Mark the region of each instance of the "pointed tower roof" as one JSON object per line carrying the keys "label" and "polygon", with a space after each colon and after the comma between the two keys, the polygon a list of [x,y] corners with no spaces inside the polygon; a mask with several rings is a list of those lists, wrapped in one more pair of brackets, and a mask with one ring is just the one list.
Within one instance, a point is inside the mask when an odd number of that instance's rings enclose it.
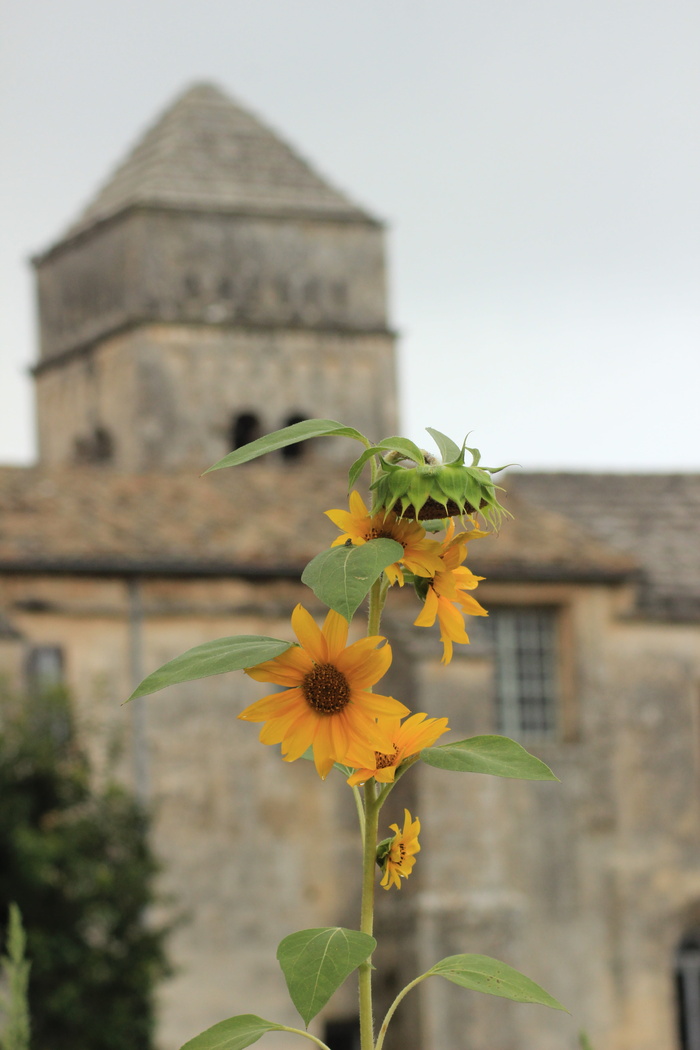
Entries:
{"label": "pointed tower roof", "polygon": [[309,164],[262,122],[213,85],[202,82],[187,89],[149,129],[65,235],[70,237],[132,206],[157,206],[184,210],[227,211],[261,214],[294,215],[375,221],[316,173]]}

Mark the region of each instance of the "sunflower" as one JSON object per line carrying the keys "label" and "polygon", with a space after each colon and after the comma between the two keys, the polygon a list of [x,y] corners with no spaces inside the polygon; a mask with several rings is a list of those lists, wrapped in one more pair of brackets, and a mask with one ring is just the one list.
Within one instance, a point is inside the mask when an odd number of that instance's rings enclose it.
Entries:
{"label": "sunflower", "polygon": [[412,820],[410,812],[406,808],[403,828],[400,832],[398,824],[393,824],[389,827],[395,832],[393,838],[381,843],[378,848],[378,863],[384,872],[380,885],[387,890],[393,885],[400,889],[400,878],[406,878],[411,872],[415,863],[415,855],[421,848],[418,842],[418,835],[420,831],[420,823],[418,819]]}
{"label": "sunflower", "polygon": [[425,530],[416,521],[400,520],[394,512],[387,513],[383,508],[372,516],[358,492],[352,491],[349,497],[349,511],[331,510],[325,512],[334,524],[342,530],[344,534],[334,540],[332,546],[337,546],[349,542],[355,545],[362,545],[374,538],[391,538],[403,546],[404,552],[399,562],[391,564],[384,570],[389,581],[403,586],[404,580],[401,563],[407,571],[421,577],[431,577],[444,567],[440,554],[440,543],[427,537]]}
{"label": "sunflower", "polygon": [[463,532],[454,537],[454,522],[446,530],[446,536],[441,546],[441,554],[445,569],[435,575],[428,585],[423,610],[414,622],[415,626],[433,626],[437,615],[443,647],[442,663],[448,663],[452,660],[453,642],[468,644],[469,638],[466,632],[462,613],[478,616],[488,616],[487,611],[467,592],[476,588],[482,577],[478,577],[462,564],[466,557],[468,540],[476,535],[484,535],[477,531],[470,533]]}
{"label": "sunflower", "polygon": [[259,739],[266,744],[281,744],[283,759],[294,762],[311,747],[318,774],[324,779],[336,761],[341,761],[351,746],[365,766],[373,763],[376,751],[389,752],[393,749],[386,732],[387,719],[408,714],[410,710],[394,698],[372,693],[370,689],[390,667],[392,656],[390,646],[377,647],[384,639],[378,636],[365,638],[347,647],[348,622],[332,609],[328,612],[322,630],[302,605],[297,605],[290,621],[302,647],[293,646],[278,657],[245,670],[254,680],[288,687],[281,691],[265,696],[238,714],[241,720],[264,723]]}
{"label": "sunflower", "polygon": [[350,787],[365,782],[373,777],[378,783],[393,783],[396,770],[403,760],[416,754],[424,748],[432,746],[439,737],[448,731],[447,718],[429,718],[423,713],[412,715],[402,722],[397,718],[387,722],[387,738],[393,745],[392,753],[375,752],[373,765],[365,768],[357,768],[359,763],[351,748],[342,763],[355,768],[355,772],[347,779]]}

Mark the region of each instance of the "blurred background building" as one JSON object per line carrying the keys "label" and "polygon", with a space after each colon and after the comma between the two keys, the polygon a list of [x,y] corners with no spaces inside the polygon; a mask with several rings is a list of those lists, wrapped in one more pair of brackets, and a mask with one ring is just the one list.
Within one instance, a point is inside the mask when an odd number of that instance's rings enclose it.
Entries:
{"label": "blurred background building", "polygon": [[[210,463],[262,433],[311,417],[335,418],[377,439],[397,432],[395,339],[387,314],[383,224],[326,182],[275,133],[211,85],[188,89],[156,122],[66,233],[36,260],[41,343],[35,374],[39,436],[37,466],[0,468],[0,655],[16,685],[64,680],[75,699],[82,732],[99,767],[119,736],[125,743],[121,770],[155,814],[154,843],[165,864],[163,887],[186,917],[171,941],[177,975],[162,988],[160,1043],[173,1050],[205,1027],[239,1012],[297,1024],[274,954],[279,939],[302,927],[359,923],[354,804],[343,781],[319,782],[310,764],[284,765],[236,715],[262,688],[239,674],[182,685],[125,708],[120,704],[144,675],[191,646],[240,632],[289,637],[289,615],[298,601],[321,611],[298,579],[305,564],[336,535],[323,510],[346,505],[346,469],[357,453],[346,439],[323,439],[286,449],[235,470],[200,477]],[[494,955],[526,973],[571,1008],[572,1017],[473,994],[433,979],[412,992],[397,1014],[391,1047],[574,1050],[581,1027],[604,1050],[696,1050],[700,1045],[700,475],[513,474],[505,481],[513,522],[470,548],[470,566],[486,579],[478,593],[491,616],[470,626],[472,642],[443,667],[436,635],[408,630],[416,614],[415,595],[391,593],[386,628],[400,653],[387,688],[417,711],[448,716],[455,738],[498,731],[514,737],[552,766],[562,783],[527,783],[420,768],[391,796],[387,824],[407,805],[421,818],[423,850],[413,876],[399,891],[380,895],[378,925],[389,936],[377,960],[380,1011],[404,984],[444,956],[463,951]],[[355,991],[349,982],[314,1025],[335,1050],[354,1047]]]}

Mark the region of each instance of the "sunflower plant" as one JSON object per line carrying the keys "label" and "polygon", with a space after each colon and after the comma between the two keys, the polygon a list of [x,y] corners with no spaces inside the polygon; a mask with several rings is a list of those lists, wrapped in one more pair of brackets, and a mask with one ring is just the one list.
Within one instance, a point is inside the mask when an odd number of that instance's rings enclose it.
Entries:
{"label": "sunflower plant", "polygon": [[[502,961],[475,954],[456,955],[439,961],[400,991],[376,1031],[372,1000],[375,887],[398,891],[417,863],[421,822],[405,809],[403,825],[391,824],[389,836],[380,840],[380,811],[398,780],[419,762],[447,771],[477,773],[532,780],[557,780],[550,768],[514,741],[495,735],[437,744],[449,729],[447,718],[412,711],[398,699],[375,690],[392,664],[392,648],[381,632],[382,613],[392,587],[412,585],[418,607],[416,627],[439,624],[443,663],[451,662],[454,644],[469,643],[464,617],[488,615],[473,595],[481,579],[465,566],[468,544],[499,524],[507,513],[499,501],[493,475],[504,468],[482,468],[479,452],[428,428],[442,459],[395,435],[374,444],[356,430],[333,420],[313,419],[291,425],[233,451],[209,470],[233,467],[308,438],[340,436],[360,441],[364,449],[349,468],[349,507],[325,512],[342,533],[307,565],[300,579],[329,610],[321,625],[301,603],[291,613],[291,630],[297,641],[248,634],[215,640],[183,653],[145,678],[129,699],[135,699],[174,684],[236,670],[277,688],[240,712],[240,720],[262,724],[258,737],[264,745],[279,745],[283,761],[312,760],[322,781],[331,775],[343,776],[355,797],[361,837],[361,908],[357,930],[334,927],[300,931],[283,939],[277,954],[291,997],[306,1027],[294,1029],[251,1013],[225,1019],[187,1042],[181,1050],[242,1050],[273,1030],[291,1032],[329,1050],[307,1027],[352,972],[358,977],[361,1050],[381,1050],[392,1016],[410,990],[428,977],[440,977],[465,988],[561,1010],[565,1007],[534,982]],[[367,635],[348,645],[349,623],[364,602],[367,608]],[[369,464],[371,506],[354,487]]]}

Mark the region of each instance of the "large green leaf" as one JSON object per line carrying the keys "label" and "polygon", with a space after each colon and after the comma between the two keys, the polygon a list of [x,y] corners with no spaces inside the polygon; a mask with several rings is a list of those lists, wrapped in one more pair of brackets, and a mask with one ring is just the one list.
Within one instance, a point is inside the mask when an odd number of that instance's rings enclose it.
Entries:
{"label": "large green leaf", "polygon": [[182,1046],[181,1050],[243,1050],[254,1043],[269,1031],[285,1031],[284,1026],[267,1021],[255,1015],[248,1014],[236,1016],[220,1022],[209,1028]]}
{"label": "large green leaf", "polygon": [[507,737],[496,735],[483,735],[435,747],[423,749],[420,754],[421,760],[434,767],[447,770],[482,773],[503,777],[531,780],[559,780],[546,764],[525,750],[521,745]]}
{"label": "large green leaf", "polygon": [[274,658],[290,648],[292,643],[258,635],[243,635],[218,639],[193,648],[163,665],[144,679],[129,698],[131,700],[160,690],[168,686],[249,667]]}
{"label": "large green leaf", "polygon": [[417,465],[424,465],[425,461],[424,455],[421,449],[413,442],[406,438],[399,436],[392,436],[381,440],[378,444],[378,447],[383,450],[399,452],[403,457],[412,461]]}
{"label": "large green leaf", "polygon": [[337,546],[321,552],[306,567],[301,578],[303,583],[310,587],[322,602],[350,621],[355,612],[384,568],[400,559],[403,554],[403,546],[396,541],[386,538],[379,538],[358,546]]}
{"label": "large green leaf", "polygon": [[443,462],[447,464],[452,463],[460,459],[462,452],[461,448],[447,436],[433,428],[427,427],[426,430],[433,438],[438,446]]}
{"label": "large green leaf", "polygon": [[344,436],[356,439],[367,445],[367,440],[359,431],[335,421],[326,419],[309,419],[289,426],[264,436],[231,452],[209,468],[206,473],[226,467],[239,465],[268,453],[311,438],[331,436]]}
{"label": "large green leaf", "polygon": [[376,945],[375,939],[367,934],[338,927],[305,930],[291,935],[282,940],[278,948],[277,957],[284,974],[291,999],[306,1024],[320,1011],[344,980],[363,962],[372,954]]}
{"label": "large green leaf", "polygon": [[517,1002],[538,1004],[567,1012],[566,1008],[537,984],[516,970],[504,963],[486,956],[471,954],[451,956],[440,961],[427,972],[426,976],[441,976],[462,987],[506,998]]}

